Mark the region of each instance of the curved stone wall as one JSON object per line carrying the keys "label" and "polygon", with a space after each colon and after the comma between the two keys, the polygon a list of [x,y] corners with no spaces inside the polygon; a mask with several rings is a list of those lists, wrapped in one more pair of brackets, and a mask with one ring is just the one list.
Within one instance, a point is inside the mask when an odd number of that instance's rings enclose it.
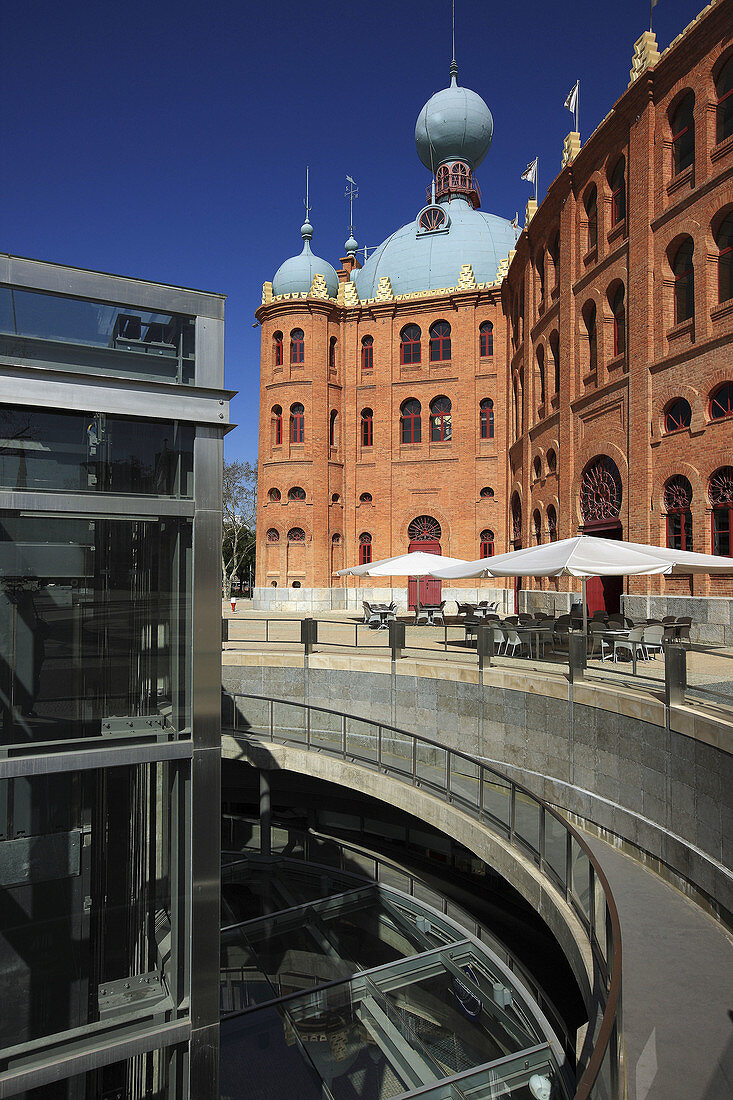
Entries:
{"label": "curved stone wall", "polygon": [[586,682],[570,686],[565,678],[496,669],[487,670],[482,687],[477,672],[436,662],[402,660],[392,676],[386,662],[321,655],[311,657],[307,670],[297,655],[227,654],[222,683],[227,690],[309,702],[414,731],[481,758],[503,770],[545,800],[623,846],[733,927],[733,727],[694,707],[666,708],[659,698]]}

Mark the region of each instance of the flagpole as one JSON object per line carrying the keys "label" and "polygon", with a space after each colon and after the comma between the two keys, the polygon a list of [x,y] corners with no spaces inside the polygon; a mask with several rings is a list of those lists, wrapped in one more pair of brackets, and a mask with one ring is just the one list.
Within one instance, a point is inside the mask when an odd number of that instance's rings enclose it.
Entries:
{"label": "flagpole", "polygon": [[535,201],[537,204],[538,198],[538,177],[539,171],[538,167],[539,163],[539,158],[537,157],[535,161]]}
{"label": "flagpole", "polygon": [[577,85],[576,97],[575,124],[575,129],[578,134],[580,134],[579,127],[579,88],[580,82],[578,78]]}

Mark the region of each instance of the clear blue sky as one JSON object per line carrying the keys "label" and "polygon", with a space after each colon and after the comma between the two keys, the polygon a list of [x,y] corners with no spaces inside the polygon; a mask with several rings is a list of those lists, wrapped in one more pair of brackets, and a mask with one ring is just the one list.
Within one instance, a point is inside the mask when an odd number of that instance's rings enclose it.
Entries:
{"label": "clear blue sky", "polygon": [[[227,386],[240,391],[231,410],[238,429],[227,437],[227,456],[255,460],[257,449],[259,329],[251,327],[264,282],[284,259],[300,250],[305,166],[310,163],[314,250],[337,266],[349,228],[344,175],[353,175],[361,189],[354,214],[358,243],[374,246],[421,209],[429,176],[416,157],[413,134],[417,113],[432,92],[447,84],[450,59],[450,0],[372,0],[372,4],[325,0],[319,3],[176,0],[130,0],[125,4],[29,0],[0,9],[0,251],[227,293]],[[523,210],[531,188],[519,178],[528,162],[539,154],[540,197],[559,169],[563,140],[572,123],[563,101],[578,76],[581,82],[581,138],[585,139],[627,86],[634,40],[648,27],[649,7],[645,0],[617,0],[613,3],[490,3],[486,0],[456,0],[456,43],[460,82],[482,94],[494,116],[494,143],[478,173],[485,209],[510,219]],[[701,10],[701,0],[659,0],[653,19],[662,50]]]}

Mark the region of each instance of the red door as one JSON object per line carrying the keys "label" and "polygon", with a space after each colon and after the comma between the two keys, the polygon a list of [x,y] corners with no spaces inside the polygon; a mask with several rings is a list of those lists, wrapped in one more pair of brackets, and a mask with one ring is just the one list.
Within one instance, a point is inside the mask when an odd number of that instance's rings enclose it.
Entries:
{"label": "red door", "polygon": [[[596,611],[604,611],[609,614],[614,614],[620,611],[620,600],[623,590],[623,576],[610,576],[600,577],[596,576],[587,578],[586,587],[587,609],[590,618]],[[622,535],[622,530],[621,526],[591,527],[587,525],[583,528],[584,533],[600,538],[621,539]]]}
{"label": "red door", "polygon": [[[439,604],[442,600],[442,580],[430,577],[424,577],[420,578],[410,577],[408,581],[408,607],[414,609],[417,605],[419,583],[419,601],[421,606]],[[409,543],[408,549],[410,553],[419,551],[439,555],[441,554],[440,542],[436,540],[425,541],[414,540]]]}

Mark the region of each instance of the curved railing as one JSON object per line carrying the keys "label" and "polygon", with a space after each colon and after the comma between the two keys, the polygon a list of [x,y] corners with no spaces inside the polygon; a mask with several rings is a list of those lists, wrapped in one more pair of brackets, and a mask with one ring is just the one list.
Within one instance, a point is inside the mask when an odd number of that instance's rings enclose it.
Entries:
{"label": "curved railing", "polygon": [[398,728],[310,704],[274,699],[250,693],[222,693],[222,729],[254,741],[266,740],[303,747],[353,762],[427,790],[464,811],[501,837],[521,855],[532,860],[549,885],[572,907],[587,937],[593,961],[593,986],[586,1039],[578,1061],[580,1078],[574,1100],[623,1097],[621,1026],[621,934],[617,909],[606,876],[584,839],[560,814],[520,784],[469,755]]}

